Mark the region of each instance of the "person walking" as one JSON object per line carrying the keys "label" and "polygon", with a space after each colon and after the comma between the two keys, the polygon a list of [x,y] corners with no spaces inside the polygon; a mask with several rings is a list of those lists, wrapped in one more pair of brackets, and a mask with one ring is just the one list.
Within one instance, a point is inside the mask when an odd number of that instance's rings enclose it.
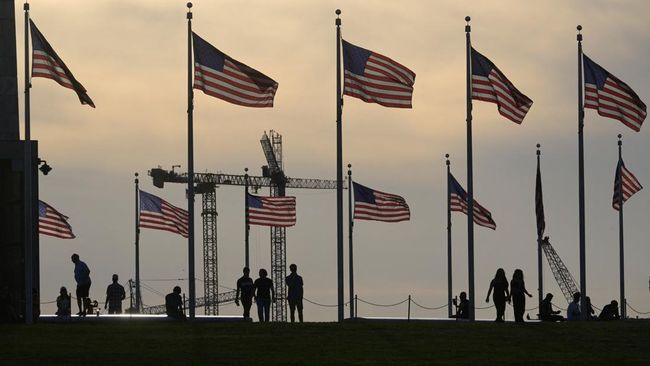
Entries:
{"label": "person walking", "polygon": [[257,306],[259,322],[268,322],[270,314],[270,303],[275,301],[275,295],[272,281],[267,277],[268,273],[265,269],[259,269],[259,278],[254,281],[255,296],[254,295]]}
{"label": "person walking", "polygon": [[106,294],[106,298],[104,308],[105,310],[108,305],[108,314],[122,314],[122,302],[126,297],[126,295],[124,287],[118,283],[118,275],[113,273],[112,278],[112,283],[107,287]]}
{"label": "person walking", "polygon": [[508,289],[508,282],[506,277],[505,272],[501,267],[496,272],[495,277],[491,280],[489,290],[485,301],[489,303],[489,299],[491,292],[493,295],[493,301],[496,308],[497,316],[495,320],[497,322],[504,322],[505,304],[506,300],[510,301],[509,300],[510,296]]}
{"label": "person walking", "polygon": [[249,275],[251,270],[247,267],[243,267],[243,276],[238,279],[236,285],[236,293],[235,304],[239,307],[240,292],[241,294],[241,302],[243,306],[243,319],[250,319],[250,310],[252,305],[252,301],[254,294],[254,283],[252,279]]}
{"label": "person walking", "polygon": [[515,322],[524,322],[523,315],[525,311],[525,295],[532,298],[532,295],[526,290],[524,280],[523,271],[520,269],[516,269],[513,274],[512,279],[510,283],[510,292],[513,306],[514,310],[514,314]]}
{"label": "person walking", "polygon": [[77,302],[79,310],[78,316],[85,316],[86,313],[84,305],[87,298],[89,301],[89,290],[91,286],[90,272],[89,268],[85,262],[81,261],[78,254],[74,253],[71,257],[72,262],[75,264],[74,271],[74,277],[77,284],[76,290]]}
{"label": "person walking", "polygon": [[301,324],[303,321],[303,280],[301,276],[297,274],[297,268],[296,264],[291,264],[289,268],[291,273],[286,277],[285,282],[288,288],[288,294],[287,298],[288,300],[290,311],[290,319],[292,323],[295,322],[295,312],[297,308],[299,320]]}

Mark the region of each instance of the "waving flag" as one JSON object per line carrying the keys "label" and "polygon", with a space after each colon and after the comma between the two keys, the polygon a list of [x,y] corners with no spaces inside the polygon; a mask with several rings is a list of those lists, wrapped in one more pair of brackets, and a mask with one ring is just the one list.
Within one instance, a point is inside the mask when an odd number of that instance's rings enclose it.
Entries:
{"label": "waving flag", "polygon": [[[448,197],[448,202],[452,211],[462,212],[468,215],[468,210],[467,193],[458,182],[452,174],[448,175],[450,191]],[[492,214],[475,200],[473,201],[474,213],[473,220],[477,225],[489,228],[495,230],[496,228],[496,224],[492,218]]]}
{"label": "waving flag", "polygon": [[44,202],[39,200],[39,233],[42,234],[63,239],[73,239],[75,236],[72,231],[71,227],[67,221],[68,217],[60,213],[51,206]]}
{"label": "waving flag", "polygon": [[30,18],[30,26],[33,52],[32,57],[32,77],[39,77],[48,78],[67,88],[72,89],[76,92],[81,103],[95,108],[93,101],[87,94],[86,90],[81,83],[78,82],[65,64],[57,54],[36,26],[34,22]]}
{"label": "waving flag", "polygon": [[625,83],[610,73],[583,54],[585,88],[584,107],[597,110],[599,115],[611,118],[618,120],[633,130],[638,132],[647,114],[647,109],[645,104],[640,99],[636,93]]}
{"label": "waving flag", "polygon": [[140,201],[140,206],[139,227],[168,231],[173,233],[177,233],[186,238],[188,237],[189,216],[186,210],[173,206],[166,201],[152,194],[143,191],[139,191]]}
{"label": "waving flag", "polygon": [[195,67],[194,88],[200,90],[209,95],[237,105],[252,107],[273,107],[274,97],[278,87],[278,83],[260,72],[226,55],[193,32],[194,63]]}
{"label": "waving flag", "polygon": [[503,116],[520,125],[533,103],[533,101],[518,90],[498,68],[487,58],[472,48],[471,53],[472,81],[472,99],[494,103],[498,106],[499,113]]}
{"label": "waving flag", "polygon": [[296,222],[296,197],[287,196],[265,197],[247,194],[247,203],[249,212],[248,223],[254,225],[281,227],[285,227],[294,226]]}
{"label": "waving flag", "polygon": [[353,181],[354,199],[354,219],[371,220],[387,222],[397,222],[410,220],[410,209],[403,197],[393,194],[377,191],[357,183]]}
{"label": "waving flag", "polygon": [[637,179],[625,166],[624,161],[619,160],[616,170],[614,187],[613,206],[614,210],[620,210],[621,193],[623,202],[627,201],[630,197],[643,188]]}
{"label": "waving flag", "polygon": [[415,73],[404,66],[387,57],[351,44],[342,39],[344,71],[344,95],[355,97],[369,103],[377,103],[383,106],[401,108],[412,108],[412,98]]}

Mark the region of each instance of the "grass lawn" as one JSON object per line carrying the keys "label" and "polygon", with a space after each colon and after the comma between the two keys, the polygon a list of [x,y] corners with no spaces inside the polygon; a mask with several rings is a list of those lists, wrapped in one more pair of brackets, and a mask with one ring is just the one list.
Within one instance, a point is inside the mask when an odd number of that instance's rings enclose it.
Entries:
{"label": "grass lawn", "polygon": [[343,364],[366,365],[380,364],[401,365],[435,364],[506,365],[515,364],[540,365],[650,365],[650,320],[632,320],[623,322],[538,323],[516,324],[433,322],[385,322],[359,321],[342,323],[271,324],[243,323],[195,323],[141,322],[14,325],[0,325],[0,365],[212,365],[216,364],[279,365],[338,365]]}

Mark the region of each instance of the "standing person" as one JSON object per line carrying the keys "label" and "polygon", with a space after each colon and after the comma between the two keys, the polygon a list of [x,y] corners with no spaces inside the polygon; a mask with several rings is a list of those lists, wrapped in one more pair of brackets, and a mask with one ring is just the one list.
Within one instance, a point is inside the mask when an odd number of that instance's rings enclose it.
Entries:
{"label": "standing person", "polygon": [[255,293],[254,297],[257,304],[259,322],[268,322],[270,314],[270,305],[271,301],[275,302],[275,295],[272,281],[267,277],[268,273],[265,269],[259,269],[259,278],[255,280],[254,285]]}
{"label": "standing person", "polygon": [[597,320],[598,318],[595,314],[595,310],[594,310],[589,296],[586,296],[584,300],[586,305],[586,308],[588,312],[587,316],[587,320]]}
{"label": "standing person", "polygon": [[552,322],[561,321],[566,320],[560,315],[558,315],[562,312],[558,310],[556,311],[553,310],[552,303],[553,296],[551,293],[547,293],[547,294],[540,304],[540,321],[548,321]]}
{"label": "standing person", "polygon": [[525,295],[532,298],[532,295],[526,290],[524,280],[523,271],[520,269],[516,269],[513,274],[512,279],[510,283],[510,290],[514,312],[515,322],[524,322],[523,315],[525,311]]}
{"label": "standing person", "polygon": [[295,311],[297,308],[299,320],[301,324],[303,321],[303,280],[301,276],[297,274],[297,268],[296,264],[291,264],[289,268],[291,273],[290,275],[286,277],[285,282],[288,287],[288,294],[287,298],[289,303],[290,311],[290,318],[292,323],[295,322]]}
{"label": "standing person", "polygon": [[81,261],[78,254],[74,253],[71,257],[72,262],[75,264],[74,273],[75,280],[77,284],[76,290],[77,302],[79,310],[78,316],[86,316],[85,308],[83,306],[88,298],[89,301],[89,290],[91,286],[90,271],[88,267],[85,262]]}
{"label": "standing person", "polygon": [[485,301],[489,303],[489,297],[493,290],[493,301],[495,305],[497,314],[495,321],[498,322],[504,322],[505,304],[506,300],[510,298],[510,295],[508,289],[508,282],[506,277],[505,272],[502,268],[499,268],[496,273],[492,281],[491,279],[489,290]]}
{"label": "standing person", "polygon": [[181,289],[179,286],[175,286],[172,293],[167,294],[165,298],[166,312],[167,316],[174,319],[180,320],[184,320],[186,319],[183,307],[183,301],[181,295]]}
{"label": "standing person", "polygon": [[118,275],[113,273],[112,278],[112,283],[107,288],[106,293],[106,297],[104,309],[108,308],[108,314],[122,314],[122,302],[126,297],[126,295],[124,287],[118,283]]}
{"label": "standing person", "polygon": [[580,306],[579,304],[581,296],[580,292],[577,292],[573,294],[573,300],[569,305],[567,309],[567,320],[569,321],[580,320],[581,313],[580,310]]}
{"label": "standing person", "polygon": [[241,302],[243,306],[243,319],[250,319],[250,309],[252,305],[252,301],[254,294],[254,283],[252,279],[249,275],[251,270],[247,267],[243,267],[243,276],[237,280],[236,287],[236,293],[235,304],[239,306],[240,291],[241,293]]}

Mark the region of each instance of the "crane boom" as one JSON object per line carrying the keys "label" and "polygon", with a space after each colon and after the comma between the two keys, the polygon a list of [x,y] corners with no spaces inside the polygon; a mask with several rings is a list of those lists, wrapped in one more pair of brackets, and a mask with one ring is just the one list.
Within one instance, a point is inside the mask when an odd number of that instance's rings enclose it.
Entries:
{"label": "crane boom", "polygon": [[573,299],[573,294],[579,291],[575,280],[564,263],[548,240],[546,236],[542,241],[542,246],[552,272],[562,292],[568,303],[570,303]]}
{"label": "crane boom", "polygon": [[[236,290],[216,294],[216,299],[211,299],[213,301],[205,301],[210,300],[206,297],[201,297],[196,299],[196,307],[201,307],[212,304],[217,304],[229,302],[234,301],[236,294]],[[142,314],[166,314],[166,304],[160,304],[162,305],[147,306],[142,309]],[[187,304],[184,305],[187,307]]]}

